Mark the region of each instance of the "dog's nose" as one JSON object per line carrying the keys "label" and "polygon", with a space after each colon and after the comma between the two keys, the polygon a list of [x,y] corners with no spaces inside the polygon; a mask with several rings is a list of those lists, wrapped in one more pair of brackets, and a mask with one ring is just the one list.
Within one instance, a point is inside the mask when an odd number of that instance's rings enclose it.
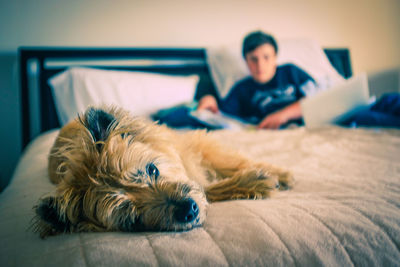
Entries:
{"label": "dog's nose", "polygon": [[195,201],[191,199],[187,199],[187,200],[180,202],[176,205],[175,214],[175,218],[178,222],[183,223],[189,223],[193,221],[198,215],[199,211],[198,207]]}

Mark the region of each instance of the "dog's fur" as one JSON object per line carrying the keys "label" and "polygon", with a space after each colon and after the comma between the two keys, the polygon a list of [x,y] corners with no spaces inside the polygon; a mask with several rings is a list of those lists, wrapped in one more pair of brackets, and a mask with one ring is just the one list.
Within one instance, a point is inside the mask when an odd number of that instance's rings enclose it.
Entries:
{"label": "dog's fur", "polygon": [[293,181],[291,173],[265,163],[251,161],[236,152],[213,141],[205,131],[192,131],[178,132],[143,119],[130,116],[128,112],[115,108],[90,108],[82,115],[62,128],[51,150],[48,169],[50,180],[58,186],[55,194],[41,199],[35,209],[37,215],[35,222],[36,229],[42,237],[63,232],[98,231],[187,230],[201,225],[205,219],[208,202],[236,199],[256,199],[269,197],[276,190],[290,187]]}

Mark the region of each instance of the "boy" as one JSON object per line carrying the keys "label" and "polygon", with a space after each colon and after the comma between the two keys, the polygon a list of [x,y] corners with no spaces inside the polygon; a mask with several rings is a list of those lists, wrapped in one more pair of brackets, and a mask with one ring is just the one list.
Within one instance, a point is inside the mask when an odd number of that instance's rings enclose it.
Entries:
{"label": "boy", "polygon": [[292,64],[277,66],[277,57],[278,47],[276,41],[271,35],[259,31],[248,34],[244,39],[242,49],[243,55],[251,75],[235,84],[226,98],[220,101],[219,106],[216,99],[212,95],[207,95],[201,98],[199,102],[198,109],[208,109],[215,113],[220,109],[228,114],[239,117],[256,124],[258,128],[278,129],[290,122],[295,122],[302,123],[302,115],[299,100],[315,89],[315,84],[313,79],[304,71]]}

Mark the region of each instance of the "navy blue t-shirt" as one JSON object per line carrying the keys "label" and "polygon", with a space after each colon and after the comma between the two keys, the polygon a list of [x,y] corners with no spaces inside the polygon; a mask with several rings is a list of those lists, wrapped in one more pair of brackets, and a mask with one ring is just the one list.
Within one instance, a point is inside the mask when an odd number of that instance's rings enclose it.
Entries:
{"label": "navy blue t-shirt", "polygon": [[262,84],[254,81],[252,77],[248,77],[240,81],[234,85],[227,97],[220,102],[220,109],[224,112],[229,114],[258,124],[265,116],[297,101],[306,95],[311,91],[315,91],[315,84],[313,79],[305,72],[298,67],[292,64],[286,64],[277,67],[274,77],[266,83]]}

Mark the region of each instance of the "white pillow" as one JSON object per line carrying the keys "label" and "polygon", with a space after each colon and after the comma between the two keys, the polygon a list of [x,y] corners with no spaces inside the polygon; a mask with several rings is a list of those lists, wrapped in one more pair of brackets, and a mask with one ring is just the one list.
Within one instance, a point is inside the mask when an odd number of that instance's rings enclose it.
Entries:
{"label": "white pillow", "polygon": [[[278,40],[278,57],[277,61],[278,65],[289,63],[293,63],[308,73],[316,82],[319,89],[324,89],[329,88],[339,82],[344,80],[331,64],[321,47],[315,40],[307,39],[289,39],[285,40]],[[207,48],[207,59],[211,74],[217,90],[221,97],[225,97],[236,82],[250,74],[242,55],[241,44],[237,43],[223,46]]]}
{"label": "white pillow", "polygon": [[147,116],[157,111],[157,110],[192,101],[194,97],[199,78],[197,75],[183,76],[176,76],[141,72],[106,70],[78,67],[80,68],[71,68],[53,77],[49,81],[50,86],[51,85],[56,107],[61,125],[64,125],[86,109],[90,105],[115,105],[126,109],[136,116]]}

